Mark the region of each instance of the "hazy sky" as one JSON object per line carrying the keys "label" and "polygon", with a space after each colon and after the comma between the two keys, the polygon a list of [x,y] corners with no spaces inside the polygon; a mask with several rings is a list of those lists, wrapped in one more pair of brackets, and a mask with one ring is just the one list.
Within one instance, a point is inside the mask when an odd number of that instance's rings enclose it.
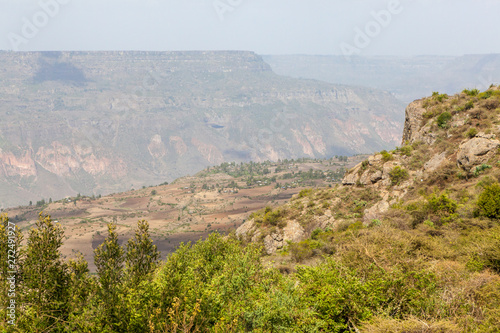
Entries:
{"label": "hazy sky", "polygon": [[262,54],[344,54],[349,53],[365,55],[417,55],[424,54],[457,55],[475,53],[500,53],[499,31],[500,0],[494,0],[305,0],[0,0],[0,50],[161,50],[250,50]]}

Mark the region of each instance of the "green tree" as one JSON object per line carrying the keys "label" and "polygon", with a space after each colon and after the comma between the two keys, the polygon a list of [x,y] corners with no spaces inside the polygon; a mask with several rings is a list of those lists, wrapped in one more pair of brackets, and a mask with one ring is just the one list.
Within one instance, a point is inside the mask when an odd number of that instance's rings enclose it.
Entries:
{"label": "green tree", "polygon": [[101,321],[106,330],[116,330],[119,326],[120,321],[119,314],[119,300],[123,271],[124,249],[118,244],[118,235],[116,231],[116,225],[112,223],[108,223],[108,235],[103,243],[96,248],[94,252],[94,262],[97,270],[99,283],[98,296],[101,301],[102,310],[100,313],[101,317]]}
{"label": "green tree", "polygon": [[491,218],[500,219],[500,184],[496,183],[486,187],[479,197],[477,203],[478,208],[481,215]]}
{"label": "green tree", "polygon": [[149,225],[147,221],[143,220],[139,220],[137,226],[134,238],[128,240],[127,244],[126,259],[126,270],[129,282],[133,285],[138,285],[143,280],[149,277],[156,268],[158,266],[160,255],[156,245],[154,245],[149,233]]}
{"label": "green tree", "polygon": [[25,309],[25,314],[20,321],[19,325],[22,330],[29,331],[38,330],[43,331],[60,326],[67,316],[67,286],[68,280],[67,267],[63,261],[59,248],[61,247],[63,238],[63,228],[58,224],[54,224],[50,216],[40,213],[35,228],[30,229],[26,247],[26,250],[21,272],[21,279],[24,285],[22,301]]}
{"label": "green tree", "polygon": [[74,332],[91,332],[95,326],[94,320],[95,316],[94,309],[91,305],[91,301],[95,295],[96,287],[95,279],[89,274],[88,264],[80,252],[77,257],[78,258],[68,260],[68,271],[69,275],[68,292],[70,296],[69,299],[69,315],[67,323],[65,327],[67,331]]}

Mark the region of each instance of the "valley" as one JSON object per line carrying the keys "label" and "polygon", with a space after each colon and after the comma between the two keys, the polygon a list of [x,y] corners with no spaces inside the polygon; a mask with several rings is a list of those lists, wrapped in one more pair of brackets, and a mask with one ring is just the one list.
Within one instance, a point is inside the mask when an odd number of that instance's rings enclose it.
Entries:
{"label": "valley", "polygon": [[169,184],[149,187],[98,197],[76,196],[32,206],[23,206],[4,210],[12,219],[25,232],[34,226],[40,212],[47,214],[63,226],[65,235],[61,252],[68,257],[74,257],[76,252],[81,252],[89,263],[89,267],[94,271],[93,258],[93,250],[104,241],[108,223],[116,223],[120,241],[130,238],[138,220],[146,219],[149,223],[151,235],[164,257],[175,250],[181,242],[194,242],[214,231],[225,233],[233,231],[243,223],[251,213],[268,206],[276,206],[284,203],[303,189],[312,187],[327,188],[339,183],[346,169],[353,167],[367,156],[365,155],[351,157],[339,157],[326,160],[302,159],[277,162],[247,163],[243,164],[227,163],[207,169],[193,176],[182,177]]}
{"label": "valley", "polygon": [[277,75],[261,57],[253,52],[233,51],[181,52],[0,52],[0,209],[50,198],[58,199],[79,193],[91,196],[104,195],[167,182],[226,161],[244,162],[302,158],[329,158],[335,155],[350,155],[390,149],[399,144],[405,105],[388,93],[373,89],[338,85],[312,80],[303,80]]}

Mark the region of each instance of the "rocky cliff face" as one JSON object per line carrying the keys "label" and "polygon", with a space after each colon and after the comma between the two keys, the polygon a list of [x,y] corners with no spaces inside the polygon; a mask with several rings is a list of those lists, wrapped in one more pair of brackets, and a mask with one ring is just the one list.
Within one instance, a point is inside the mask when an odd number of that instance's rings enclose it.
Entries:
{"label": "rocky cliff face", "polygon": [[94,194],[114,192],[169,181],[224,161],[258,161],[302,157],[324,157],[370,152],[395,146],[400,142],[402,107],[390,94],[373,90],[281,77],[273,73],[260,56],[250,52],[34,52],[21,53],[0,52],[0,173],[1,177],[0,206],[9,206],[50,197],[57,198],[78,193]]}

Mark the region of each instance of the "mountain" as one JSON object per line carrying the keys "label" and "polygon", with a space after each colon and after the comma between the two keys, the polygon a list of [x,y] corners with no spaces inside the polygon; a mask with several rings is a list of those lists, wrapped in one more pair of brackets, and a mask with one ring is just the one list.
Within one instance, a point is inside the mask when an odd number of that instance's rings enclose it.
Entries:
{"label": "mountain", "polygon": [[28,52],[24,53],[0,52],[0,204],[4,207],[45,199],[86,194],[105,194],[162,183],[226,161],[261,161],[303,157],[328,158],[332,156],[371,152],[394,147],[400,140],[403,106],[391,94],[373,89],[335,85],[312,80],[300,80],[276,75],[261,57],[251,52]]}
{"label": "mountain", "polygon": [[392,92],[396,97],[405,103],[409,103],[424,96],[428,96],[435,91],[452,94],[465,88],[474,88],[487,89],[491,83],[500,83],[500,54],[489,54],[485,55],[443,56],[415,56],[411,57],[381,56],[357,56],[353,57],[333,56],[285,55],[267,55],[262,57],[277,74],[300,78],[310,78],[332,83],[371,87]]}

